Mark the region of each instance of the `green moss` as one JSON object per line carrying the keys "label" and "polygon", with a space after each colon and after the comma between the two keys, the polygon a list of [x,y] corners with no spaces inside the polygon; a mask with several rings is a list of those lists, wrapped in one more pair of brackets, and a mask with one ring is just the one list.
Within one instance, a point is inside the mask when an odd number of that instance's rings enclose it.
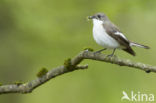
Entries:
{"label": "green moss", "polygon": [[89,47],[85,47],[87,48],[84,48],[84,50],[93,51],[95,50]]}
{"label": "green moss", "polygon": [[64,63],[64,67],[69,68],[71,65],[71,58],[69,58],[65,60]]}
{"label": "green moss", "polygon": [[0,83],[0,87],[1,86],[4,84]]}
{"label": "green moss", "polygon": [[37,77],[41,77],[45,75],[48,71],[46,68],[42,68],[37,74]]}
{"label": "green moss", "polygon": [[18,86],[24,83],[20,81],[15,81],[14,84],[18,85]]}
{"label": "green moss", "polygon": [[72,71],[70,70],[74,70],[75,66],[71,64],[71,58],[69,58],[65,60],[64,63],[64,67],[69,70]]}

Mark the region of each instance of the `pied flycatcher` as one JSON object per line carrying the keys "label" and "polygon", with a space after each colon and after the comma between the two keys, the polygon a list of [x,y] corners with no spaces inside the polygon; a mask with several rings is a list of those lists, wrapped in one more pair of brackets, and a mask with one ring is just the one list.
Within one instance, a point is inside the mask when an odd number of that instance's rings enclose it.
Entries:
{"label": "pied flycatcher", "polygon": [[96,52],[97,53],[99,53],[103,51],[104,50],[109,49],[113,49],[113,53],[110,55],[108,56],[113,56],[116,49],[121,49],[125,51],[134,56],[135,56],[135,53],[131,47],[131,46],[135,46],[147,49],[149,49],[149,47],[144,45],[129,41],[123,34],[116,25],[113,24],[104,13],[96,13],[95,15],[91,16],[88,17],[88,18],[93,20],[93,35],[94,39],[96,42],[98,44],[104,47],[104,49],[102,49]]}

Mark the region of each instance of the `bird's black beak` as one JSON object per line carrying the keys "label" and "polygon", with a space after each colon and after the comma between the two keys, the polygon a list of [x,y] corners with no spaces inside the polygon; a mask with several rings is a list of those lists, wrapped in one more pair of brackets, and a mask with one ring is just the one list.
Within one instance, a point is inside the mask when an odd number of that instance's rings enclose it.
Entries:
{"label": "bird's black beak", "polygon": [[97,17],[94,16],[88,16],[88,19],[93,19]]}

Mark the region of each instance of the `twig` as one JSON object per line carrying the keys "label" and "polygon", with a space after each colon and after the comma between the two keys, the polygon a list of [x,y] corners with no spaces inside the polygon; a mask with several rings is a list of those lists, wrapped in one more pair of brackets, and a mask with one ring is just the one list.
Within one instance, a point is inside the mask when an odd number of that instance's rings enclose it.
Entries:
{"label": "twig", "polygon": [[148,72],[156,72],[156,67],[141,63],[137,62],[134,62],[126,59],[122,59],[115,56],[111,57],[106,56],[108,55],[100,54],[96,54],[93,52],[85,50],[85,51],[80,52],[76,57],[72,59],[68,59],[63,66],[61,66],[54,68],[42,76],[37,78],[37,79],[31,81],[23,84],[12,84],[4,85],[0,86],[0,94],[11,93],[31,93],[34,89],[43,84],[49,80],[55,77],[75,70],[84,69],[88,68],[88,65],[79,66],[78,64],[79,64],[85,59],[90,59],[100,61],[106,62],[119,65],[120,66],[126,66],[135,68]]}

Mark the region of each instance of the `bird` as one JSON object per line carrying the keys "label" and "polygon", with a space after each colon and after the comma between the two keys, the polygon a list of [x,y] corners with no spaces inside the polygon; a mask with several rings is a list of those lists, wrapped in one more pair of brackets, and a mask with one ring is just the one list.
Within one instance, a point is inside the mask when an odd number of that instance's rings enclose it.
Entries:
{"label": "bird", "polygon": [[109,55],[107,56],[113,56],[117,48],[118,49],[123,50],[128,53],[132,55],[133,56],[137,55],[136,54],[132,48],[132,46],[140,47],[143,48],[148,49],[151,47],[143,45],[135,42],[133,42],[127,39],[127,38],[120,30],[116,25],[111,22],[107,16],[103,13],[97,13],[92,16],[88,16],[88,19],[91,19],[93,22],[93,37],[97,44],[101,45],[104,48],[95,52],[96,53],[100,53],[105,50],[108,49],[113,49],[113,52]]}

